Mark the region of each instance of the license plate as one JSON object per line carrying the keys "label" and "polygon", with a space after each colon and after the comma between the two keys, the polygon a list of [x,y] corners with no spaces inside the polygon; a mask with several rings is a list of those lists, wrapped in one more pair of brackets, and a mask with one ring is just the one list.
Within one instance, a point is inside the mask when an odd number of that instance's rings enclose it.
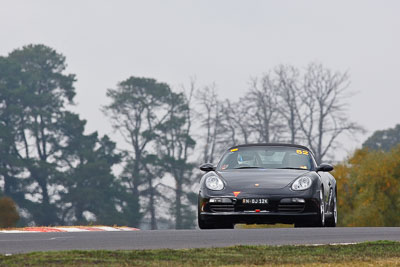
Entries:
{"label": "license plate", "polygon": [[245,198],[247,199],[243,199],[242,202],[244,204],[268,204],[268,199],[251,198]]}

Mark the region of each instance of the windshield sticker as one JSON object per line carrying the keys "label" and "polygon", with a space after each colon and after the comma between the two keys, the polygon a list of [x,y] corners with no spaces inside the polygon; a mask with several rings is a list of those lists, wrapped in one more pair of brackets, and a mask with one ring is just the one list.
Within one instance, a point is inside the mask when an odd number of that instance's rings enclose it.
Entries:
{"label": "windshield sticker", "polygon": [[310,153],[308,151],[304,150],[296,150],[296,153],[300,155],[307,155]]}
{"label": "windshield sticker", "polygon": [[238,151],[238,148],[234,148],[229,151],[232,152]]}
{"label": "windshield sticker", "polygon": [[300,166],[301,169],[307,169],[307,166]]}

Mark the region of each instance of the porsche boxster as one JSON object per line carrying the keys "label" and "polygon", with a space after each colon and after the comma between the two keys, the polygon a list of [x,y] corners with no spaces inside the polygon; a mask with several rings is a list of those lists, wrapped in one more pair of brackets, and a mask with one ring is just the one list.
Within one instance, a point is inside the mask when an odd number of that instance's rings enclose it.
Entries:
{"label": "porsche boxster", "polygon": [[229,148],[222,156],[216,167],[208,162],[199,167],[205,174],[201,177],[198,201],[198,224],[200,229],[210,229],[233,228],[235,224],[274,224],[279,223],[292,224],[296,227],[335,227],[337,222],[337,193],[336,180],[329,172],[333,170],[333,166],[325,163],[317,165],[311,150],[302,145],[279,144],[252,144],[240,145]]}

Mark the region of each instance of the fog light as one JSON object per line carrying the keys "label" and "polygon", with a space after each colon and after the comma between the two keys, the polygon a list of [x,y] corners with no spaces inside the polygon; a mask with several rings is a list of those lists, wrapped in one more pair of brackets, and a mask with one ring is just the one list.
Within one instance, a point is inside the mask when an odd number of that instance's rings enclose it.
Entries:
{"label": "fog light", "polygon": [[228,198],[210,198],[209,202],[212,203],[232,203],[232,200]]}
{"label": "fog light", "polygon": [[292,198],[292,202],[297,203],[305,203],[305,200],[301,198]]}

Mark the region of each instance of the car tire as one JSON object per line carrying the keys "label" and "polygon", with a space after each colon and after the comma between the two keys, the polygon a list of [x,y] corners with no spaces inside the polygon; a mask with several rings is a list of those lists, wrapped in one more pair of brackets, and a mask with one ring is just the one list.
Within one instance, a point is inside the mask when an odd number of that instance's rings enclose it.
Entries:
{"label": "car tire", "polygon": [[199,229],[212,229],[210,224],[208,224],[205,220],[201,219],[200,214],[200,206],[198,206],[198,210],[197,214],[198,222]]}
{"label": "car tire", "polygon": [[213,225],[213,229],[234,229],[234,224],[228,223],[217,223]]}
{"label": "car tire", "polygon": [[202,221],[199,217],[198,222],[199,229],[234,229],[234,224],[228,223],[220,223],[216,222],[208,223],[203,220]]}
{"label": "car tire", "polygon": [[320,209],[319,214],[316,219],[314,223],[313,222],[313,227],[324,227],[325,225],[325,210],[324,193],[323,189],[321,186],[319,197],[319,207]]}
{"label": "car tire", "polygon": [[198,223],[199,229],[234,229],[234,225],[233,223],[223,222],[208,222],[202,219],[201,220],[199,209],[198,212]]}
{"label": "car tire", "polygon": [[204,220],[200,219],[200,216],[198,219],[198,223],[199,229],[213,229],[211,226],[211,224],[207,224]]}
{"label": "car tire", "polygon": [[324,227],[326,222],[325,221],[325,208],[324,197],[323,188],[320,189],[319,200],[319,213],[316,217],[315,220],[311,222],[307,222],[295,223],[294,227],[296,228],[315,227]]}
{"label": "car tire", "polygon": [[336,227],[337,223],[337,198],[336,189],[334,194],[333,201],[333,205],[331,213],[333,215],[328,218],[327,219],[325,225],[327,227]]}

